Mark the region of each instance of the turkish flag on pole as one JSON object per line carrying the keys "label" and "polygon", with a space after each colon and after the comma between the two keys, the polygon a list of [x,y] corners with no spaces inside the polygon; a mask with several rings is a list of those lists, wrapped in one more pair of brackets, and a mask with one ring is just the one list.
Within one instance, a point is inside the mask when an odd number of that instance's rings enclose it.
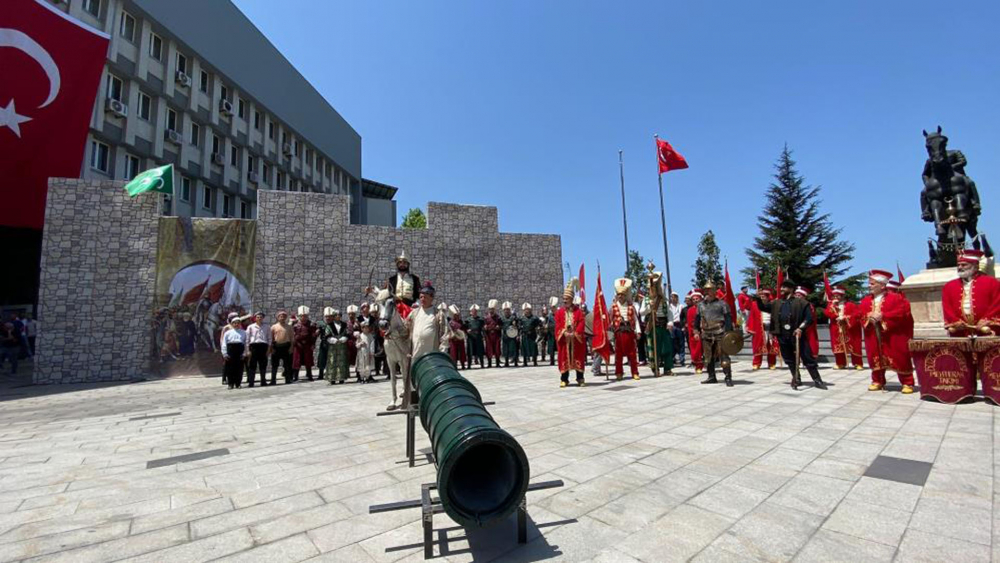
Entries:
{"label": "turkish flag on pole", "polygon": [[827,303],[828,302],[832,301],[832,288],[828,278],[827,272],[824,270],[823,278],[824,284],[824,297]]}
{"label": "turkish flag on pole", "polygon": [[776,281],[776,290],[775,288],[776,295],[780,295],[781,286],[784,281],[784,275],[780,263],[777,268]]}
{"label": "turkish flag on pole", "polygon": [[905,277],[902,272],[899,266],[898,261],[897,264],[897,276],[900,284],[901,283],[905,281]]}
{"label": "turkish flag on pole", "polygon": [[579,270],[579,294],[582,303],[586,303],[585,282],[585,265],[582,263]]}
{"label": "turkish flag on pole", "polygon": [[686,169],[689,166],[683,156],[676,152],[668,142],[658,138],[656,139],[660,174],[674,170]]}
{"label": "turkish flag on pole", "polygon": [[731,313],[731,318],[734,325],[737,323],[738,316],[737,315],[737,309],[736,300],[731,281],[730,275],[728,271],[728,261],[726,261],[724,271],[725,293],[725,302],[729,305]]}
{"label": "turkish flag on pole", "polygon": [[0,152],[0,225],[41,229],[43,222],[48,177],[79,177],[89,125],[108,49],[109,37],[69,16],[42,0],[5,0],[0,15]]}

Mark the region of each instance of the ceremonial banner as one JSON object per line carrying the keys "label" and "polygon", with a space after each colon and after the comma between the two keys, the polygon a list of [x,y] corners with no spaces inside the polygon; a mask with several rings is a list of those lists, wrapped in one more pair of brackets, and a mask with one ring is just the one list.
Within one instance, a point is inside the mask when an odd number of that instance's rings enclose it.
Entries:
{"label": "ceremonial banner", "polygon": [[608,332],[609,324],[608,313],[602,289],[600,269],[598,267],[597,282],[593,311],[592,332],[593,330],[592,351],[595,356],[599,354],[603,357],[605,362],[609,361],[610,357],[610,343],[608,337]]}
{"label": "ceremonial banner", "polygon": [[740,324],[739,318],[737,314],[737,308],[735,296],[732,285],[730,275],[728,271],[728,261],[726,261],[724,271],[725,293],[724,299],[730,308],[732,320],[735,326]]}
{"label": "ceremonial banner", "polygon": [[223,364],[218,343],[229,313],[235,312],[242,317],[250,314],[253,282],[256,222],[251,220],[161,217],[159,221],[155,307],[153,314],[153,365],[158,366],[161,375],[221,375]]}
{"label": "ceremonial banner", "polygon": [[132,198],[149,191],[153,191],[166,194],[173,194],[174,183],[173,182],[173,163],[145,171],[136,176],[123,187],[126,193]]}
{"label": "ceremonial banner", "polygon": [[48,177],[79,177],[89,125],[106,57],[109,39],[107,35],[85,25],[42,0],[4,0],[0,15],[0,108],[0,155],[0,225],[42,229]]}

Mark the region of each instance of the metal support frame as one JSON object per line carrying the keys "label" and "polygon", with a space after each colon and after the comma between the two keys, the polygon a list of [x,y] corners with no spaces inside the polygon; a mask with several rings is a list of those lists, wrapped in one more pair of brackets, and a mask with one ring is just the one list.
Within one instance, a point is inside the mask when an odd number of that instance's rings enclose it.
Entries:
{"label": "metal support frame", "polygon": [[[433,515],[444,511],[439,498],[435,498],[431,493],[438,488],[435,483],[426,483],[421,485],[421,498],[413,500],[374,505],[369,506],[369,514],[374,514],[420,507],[422,512],[423,551],[425,560],[433,558]],[[519,501],[516,515],[517,535],[517,544],[527,544],[527,508],[526,495]],[[564,486],[564,482],[560,479],[529,484],[527,488],[527,492],[556,488]]]}
{"label": "metal support frame", "polygon": [[[414,467],[416,455],[415,442],[416,419],[419,415],[419,404],[411,404],[410,406],[391,411],[383,411],[376,413],[376,417],[396,415],[407,415],[406,425],[405,452],[409,467]],[[495,405],[495,401],[487,401],[482,403],[485,406]],[[433,457],[429,455],[429,459],[433,460]]]}

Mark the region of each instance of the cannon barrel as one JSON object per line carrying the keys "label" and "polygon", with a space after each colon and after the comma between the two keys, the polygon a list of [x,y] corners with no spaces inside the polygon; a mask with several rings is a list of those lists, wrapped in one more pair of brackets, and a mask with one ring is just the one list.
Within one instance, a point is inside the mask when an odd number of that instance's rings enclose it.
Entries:
{"label": "cannon barrel", "polygon": [[511,435],[499,427],[483,405],[480,394],[473,384],[459,374],[449,355],[433,352],[420,357],[411,367],[412,380],[419,395],[419,409],[422,426],[427,431],[437,467],[437,485],[442,507],[455,522],[465,527],[484,527],[511,514],[523,499],[529,482],[529,464],[523,449]]}

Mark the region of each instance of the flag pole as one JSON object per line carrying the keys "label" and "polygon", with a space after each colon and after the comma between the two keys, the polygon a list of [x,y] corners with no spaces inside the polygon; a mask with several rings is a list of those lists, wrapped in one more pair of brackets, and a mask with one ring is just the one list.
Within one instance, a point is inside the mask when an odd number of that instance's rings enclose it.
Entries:
{"label": "flag pole", "polygon": [[627,226],[626,205],[623,166],[623,151],[619,150],[620,179],[621,183],[621,192],[622,204],[623,220],[624,238],[626,258],[626,267],[625,271],[628,272],[629,266],[629,250]]}
{"label": "flag pole", "polygon": [[[657,153],[658,175],[659,192],[661,213],[661,222],[664,250],[665,264],[664,264],[666,275],[667,293],[668,297],[672,293],[672,288],[670,272],[668,248],[665,219],[662,174],[659,170],[659,162],[660,158],[658,141],[656,144],[655,142]],[[658,134],[654,134],[654,138],[657,142],[659,138]]]}

